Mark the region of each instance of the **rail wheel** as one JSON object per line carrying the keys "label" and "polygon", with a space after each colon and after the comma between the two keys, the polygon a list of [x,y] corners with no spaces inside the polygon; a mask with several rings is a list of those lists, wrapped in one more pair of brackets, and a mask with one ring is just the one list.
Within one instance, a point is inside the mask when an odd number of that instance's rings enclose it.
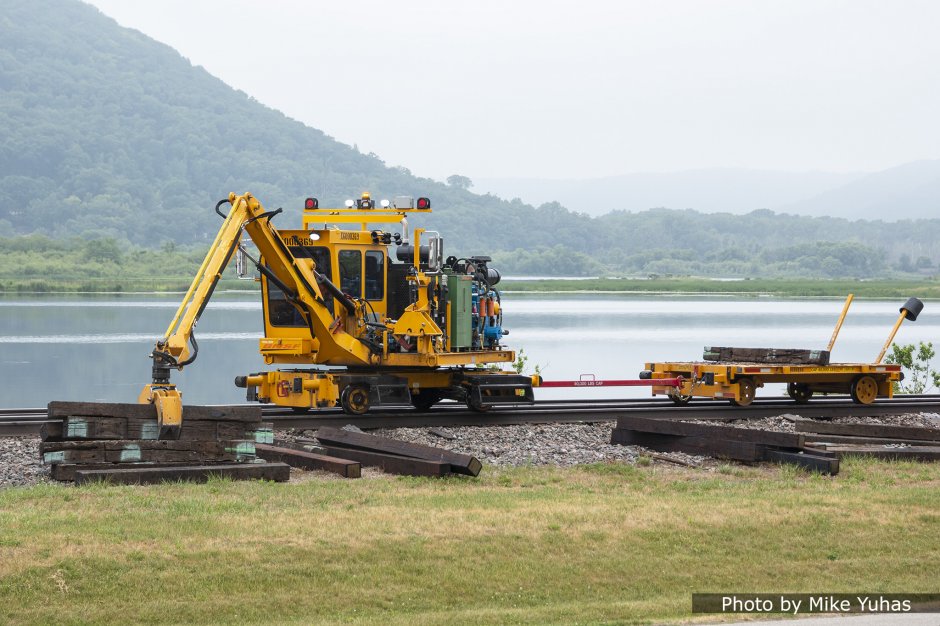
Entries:
{"label": "rail wheel", "polygon": [[492,407],[483,404],[479,401],[474,398],[474,394],[468,390],[466,398],[466,404],[469,409],[473,411],[482,413],[488,411]]}
{"label": "rail wheel", "polygon": [[303,414],[307,414],[309,411],[309,407],[302,407],[292,406],[294,407],[290,407],[293,413],[301,415]]}
{"label": "rail wheel", "polygon": [[415,409],[421,412],[427,412],[438,402],[442,399],[443,395],[440,391],[428,389],[426,389],[416,394],[412,392],[411,399],[411,403]]}
{"label": "rail wheel", "polygon": [[792,382],[787,384],[787,394],[798,404],[804,404],[810,401],[814,391],[805,383],[796,383]]}
{"label": "rail wheel", "polygon": [[742,407],[750,405],[754,399],[756,394],[756,386],[754,380],[750,378],[741,378],[738,381],[740,399],[734,399],[730,400],[731,404]]}
{"label": "rail wheel", "polygon": [[363,415],[369,410],[370,406],[368,389],[363,385],[353,384],[344,388],[340,398],[343,411],[348,414],[355,415]]}
{"label": "rail wheel", "polygon": [[871,376],[867,375],[863,375],[853,379],[850,389],[851,396],[854,402],[867,405],[872,404],[877,397],[878,393],[878,382]]}

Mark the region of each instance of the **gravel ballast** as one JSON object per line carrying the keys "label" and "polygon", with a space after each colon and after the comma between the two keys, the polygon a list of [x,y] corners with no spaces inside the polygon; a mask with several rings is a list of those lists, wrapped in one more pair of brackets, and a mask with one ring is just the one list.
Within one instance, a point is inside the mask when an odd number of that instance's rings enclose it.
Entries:
{"label": "gravel ballast", "polygon": [[[635,447],[609,444],[614,422],[600,422],[577,424],[537,424],[505,426],[445,428],[428,429],[420,428],[383,429],[374,433],[382,436],[427,445],[446,448],[475,456],[485,464],[500,466],[554,465],[563,467],[608,461],[635,461],[638,455]],[[439,431],[455,438],[449,440],[429,430]]]}
{"label": "gravel ballast", "polygon": [[[931,413],[921,413],[919,414],[907,414],[892,416],[840,417],[829,420],[810,420],[835,424],[858,424],[904,426],[924,428],[940,429],[940,415]],[[797,414],[783,414],[778,416],[748,420],[739,420],[731,422],[696,420],[687,420],[691,422],[731,427],[751,429],[768,430],[779,432],[796,432],[795,421],[804,419]]]}
{"label": "gravel ballast", "polygon": [[[554,465],[563,467],[608,461],[634,462],[638,456],[636,448],[609,444],[614,421],[594,423],[556,424],[414,428],[389,428],[365,431],[371,434],[403,441],[442,448],[476,457],[485,464],[496,466],[521,466]],[[287,433],[285,438],[307,443],[315,442],[316,430],[308,430],[296,433]]]}
{"label": "gravel ballast", "polygon": [[49,480],[49,469],[40,461],[39,446],[40,440],[38,436],[24,436],[22,437],[0,437],[0,488],[15,486],[30,485]]}
{"label": "gravel ballast", "polygon": [[[635,446],[610,445],[610,438],[615,421],[594,423],[542,424],[478,427],[392,428],[367,431],[381,436],[437,447],[475,456],[486,465],[501,467],[536,466],[554,466],[567,467],[585,464],[613,462],[636,463],[641,456],[659,462],[691,466],[708,470],[718,468],[720,463],[711,457],[674,453],[657,453]],[[30,485],[50,480],[48,469],[39,459],[39,437],[8,437],[0,439],[0,488],[22,485]],[[940,428],[940,415],[925,413],[893,416],[835,418],[832,423],[857,424],[881,424]],[[705,423],[729,427],[763,429],[781,432],[794,432],[794,421],[799,415],[788,414],[780,416],[753,420],[740,420],[732,423],[711,421]],[[316,430],[278,432],[279,437],[309,443],[315,438]]]}

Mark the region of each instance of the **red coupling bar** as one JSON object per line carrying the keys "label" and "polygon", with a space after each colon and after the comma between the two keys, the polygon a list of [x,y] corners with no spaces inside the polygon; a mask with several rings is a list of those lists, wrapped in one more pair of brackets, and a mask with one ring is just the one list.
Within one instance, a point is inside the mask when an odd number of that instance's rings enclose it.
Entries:
{"label": "red coupling bar", "polygon": [[680,376],[672,378],[650,379],[599,380],[590,377],[582,376],[579,380],[557,381],[541,381],[538,387],[587,387],[644,386],[681,387],[684,379]]}

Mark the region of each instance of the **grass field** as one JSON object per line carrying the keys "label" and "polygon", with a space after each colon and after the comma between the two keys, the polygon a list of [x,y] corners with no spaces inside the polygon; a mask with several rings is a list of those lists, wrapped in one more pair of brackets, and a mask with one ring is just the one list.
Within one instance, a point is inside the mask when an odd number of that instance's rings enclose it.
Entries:
{"label": "grass field", "polygon": [[51,485],[0,490],[0,623],[374,623],[378,624],[635,623],[688,619],[692,592],[940,592],[940,465],[847,461],[837,478],[812,477],[789,468],[722,467],[718,472],[610,464],[571,469],[541,468],[502,469],[487,467],[479,479],[315,479],[283,484],[213,482],[206,485],[71,488]]}
{"label": "grass field", "polygon": [[[192,276],[188,277],[181,275],[164,277],[141,277],[129,276],[97,279],[49,276],[43,278],[23,279],[0,276],[0,293],[15,294],[41,294],[66,293],[89,294],[112,293],[154,293],[175,292],[184,293],[189,287],[192,281]],[[260,294],[260,287],[255,282],[233,278],[223,278],[218,285],[218,290],[257,290]]]}
{"label": "grass field", "polygon": [[505,281],[499,286],[502,291],[535,292],[628,292],[645,294],[656,293],[676,293],[750,295],[767,295],[787,297],[844,297],[850,293],[863,298],[906,298],[912,296],[923,298],[940,296],[940,283],[933,279],[862,280],[774,279],[758,279],[734,281],[721,281],[704,278],[662,278],[646,280],[623,278],[599,279],[584,280],[543,280]]}
{"label": "grass field", "polygon": [[[861,298],[905,298],[912,296],[923,298],[940,297],[940,282],[933,278],[913,279],[844,280],[792,279],[760,279],[728,281],[684,277],[651,279],[605,278],[578,280],[505,280],[499,285],[500,290],[514,292],[616,292],[646,294],[687,294],[767,295],[785,297],[844,297],[850,292]],[[126,274],[109,278],[61,277],[50,275],[42,278],[24,279],[0,276],[0,293],[20,294],[35,293],[99,293],[184,292],[189,286],[191,278],[183,275],[160,277]],[[232,289],[260,289],[256,283],[225,277],[219,284],[219,290]]]}

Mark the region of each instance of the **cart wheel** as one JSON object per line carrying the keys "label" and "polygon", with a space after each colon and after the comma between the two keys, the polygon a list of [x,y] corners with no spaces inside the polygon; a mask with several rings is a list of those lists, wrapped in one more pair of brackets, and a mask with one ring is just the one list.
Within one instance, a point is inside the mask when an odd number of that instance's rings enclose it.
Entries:
{"label": "cart wheel", "polygon": [[734,399],[730,400],[731,404],[742,407],[750,405],[754,399],[756,394],[756,387],[752,378],[741,378],[738,381],[740,400],[736,400]]}
{"label": "cart wheel", "polygon": [[345,387],[341,395],[341,405],[344,412],[353,415],[363,415],[370,409],[368,389],[362,385],[350,385]]}
{"label": "cart wheel", "polygon": [[691,394],[687,395],[683,395],[679,392],[669,393],[669,398],[678,406],[685,406],[689,404],[693,397]]}
{"label": "cart wheel", "polygon": [[416,394],[412,393],[411,396],[411,403],[418,412],[427,412],[438,402],[442,399],[443,395],[439,390],[426,389]]}
{"label": "cart wheel", "polygon": [[862,375],[853,380],[850,389],[851,396],[854,402],[867,405],[872,404],[877,397],[878,393],[878,383],[872,376],[866,375]]}
{"label": "cart wheel", "polygon": [[787,394],[798,404],[803,404],[808,403],[813,394],[813,390],[805,383],[794,383],[792,382],[787,384]]}
{"label": "cart wheel", "polygon": [[484,413],[490,410],[491,406],[482,404],[474,399],[472,394],[468,390],[466,397],[466,404],[469,409],[475,412]]}

